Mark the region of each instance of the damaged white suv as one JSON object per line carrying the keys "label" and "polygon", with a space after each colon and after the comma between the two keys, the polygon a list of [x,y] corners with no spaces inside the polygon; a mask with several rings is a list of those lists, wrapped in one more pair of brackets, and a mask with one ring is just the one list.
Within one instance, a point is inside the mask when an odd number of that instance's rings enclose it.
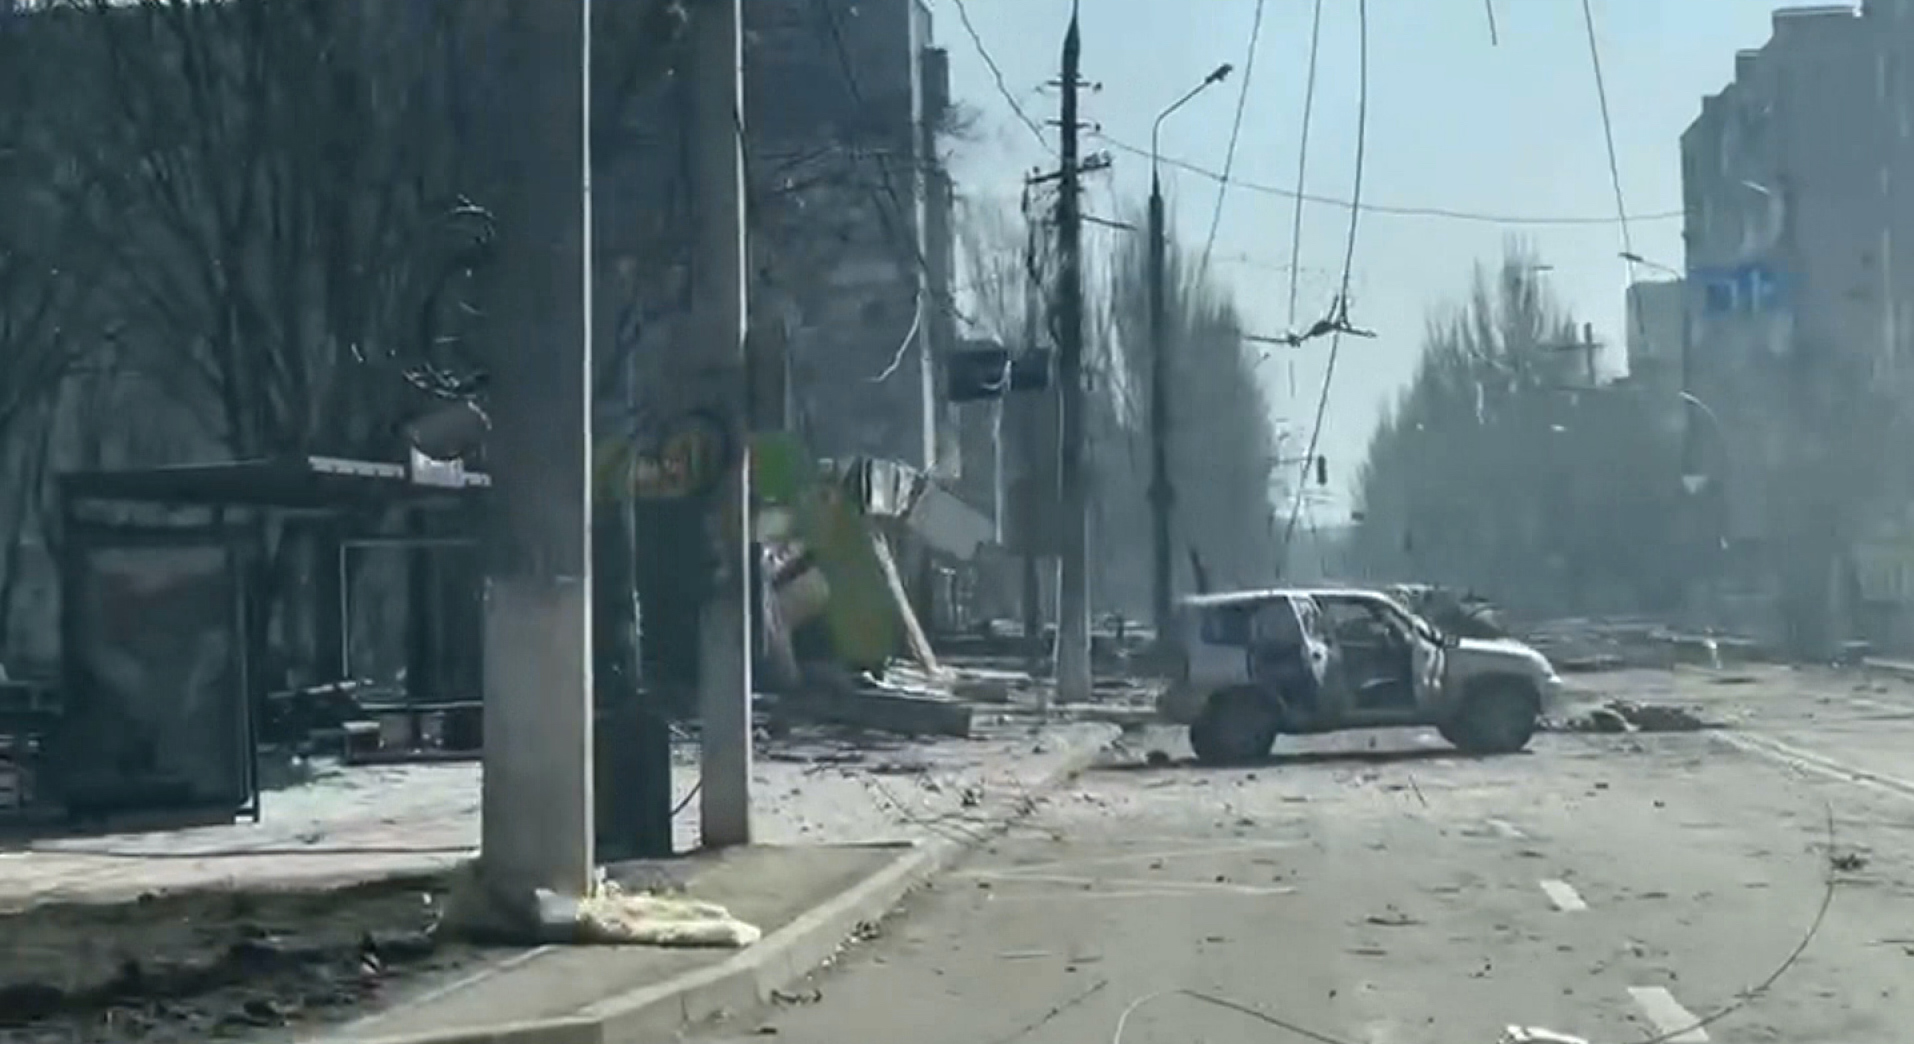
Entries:
{"label": "damaged white suv", "polygon": [[1198,760],[1214,763],[1238,762],[1267,755],[1279,733],[1307,734],[1377,727],[1432,726],[1462,751],[1487,754],[1517,752],[1528,745],[1545,710],[1559,700],[1562,682],[1545,656],[1519,640],[1463,638],[1443,632],[1386,594],[1370,590],[1297,588],[1198,595],[1181,601],[1177,624],[1179,671],[1157,704],[1160,716],[1187,727]]}

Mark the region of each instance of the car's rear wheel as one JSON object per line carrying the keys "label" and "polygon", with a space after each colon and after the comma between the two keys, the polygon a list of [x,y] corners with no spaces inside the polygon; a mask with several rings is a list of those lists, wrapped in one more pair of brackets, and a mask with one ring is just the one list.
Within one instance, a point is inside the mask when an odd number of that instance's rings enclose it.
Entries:
{"label": "car's rear wheel", "polygon": [[1468,695],[1455,717],[1439,726],[1439,731],[1445,739],[1462,751],[1473,754],[1507,754],[1522,751],[1531,740],[1539,725],[1539,698],[1532,687],[1518,680],[1497,679],[1479,683]]}
{"label": "car's rear wheel", "polygon": [[1213,695],[1189,731],[1190,743],[1198,761],[1204,764],[1221,765],[1240,764],[1263,758],[1271,749],[1278,731],[1276,716],[1254,692],[1234,690]]}

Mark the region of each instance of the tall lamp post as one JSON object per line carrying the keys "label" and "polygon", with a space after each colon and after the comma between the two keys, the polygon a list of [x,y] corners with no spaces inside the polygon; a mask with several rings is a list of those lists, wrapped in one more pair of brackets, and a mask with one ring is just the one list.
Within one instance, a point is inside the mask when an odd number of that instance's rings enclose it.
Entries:
{"label": "tall lamp post", "polygon": [[[1719,417],[1710,406],[1693,393],[1692,343],[1693,333],[1692,282],[1686,273],[1633,252],[1624,251],[1619,255],[1623,260],[1669,276],[1681,281],[1681,337],[1679,347],[1679,398],[1684,404],[1681,453],[1682,481],[1685,491],[1692,497],[1698,497],[1710,477],[1700,469],[1697,462],[1693,417],[1698,413],[1707,420],[1724,452],[1727,444]],[[1725,516],[1718,516],[1716,537],[1717,585],[1725,571],[1721,563],[1727,544]]]}
{"label": "tall lamp post", "polygon": [[1153,526],[1152,567],[1153,620],[1159,641],[1169,632],[1172,618],[1172,590],[1171,523],[1174,495],[1169,473],[1168,449],[1171,430],[1167,338],[1165,328],[1165,256],[1166,252],[1165,209],[1160,176],[1160,131],[1166,119],[1205,90],[1225,80],[1234,67],[1225,62],[1161,112],[1153,122],[1151,136],[1151,190],[1148,207],[1149,332],[1151,343],[1151,482],[1149,490]]}

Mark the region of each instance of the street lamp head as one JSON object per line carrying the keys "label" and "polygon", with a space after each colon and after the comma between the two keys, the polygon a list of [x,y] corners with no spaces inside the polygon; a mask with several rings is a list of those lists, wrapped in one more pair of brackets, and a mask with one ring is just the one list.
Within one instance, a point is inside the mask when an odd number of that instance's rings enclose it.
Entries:
{"label": "street lamp head", "polygon": [[1154,180],[1160,154],[1160,135],[1162,124],[1173,113],[1210,87],[1223,81],[1233,70],[1233,65],[1224,63],[1212,71],[1200,82],[1159,113],[1152,125],[1150,154]]}

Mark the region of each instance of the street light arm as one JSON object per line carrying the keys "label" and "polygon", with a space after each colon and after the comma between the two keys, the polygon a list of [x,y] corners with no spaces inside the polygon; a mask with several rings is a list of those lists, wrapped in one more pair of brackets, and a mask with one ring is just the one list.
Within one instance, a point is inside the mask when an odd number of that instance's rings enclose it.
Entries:
{"label": "street light arm", "polygon": [[1624,251],[1619,254],[1620,259],[1678,278],[1684,278],[1684,273],[1671,266],[1651,260],[1637,253]]}
{"label": "street light arm", "polygon": [[1156,176],[1160,159],[1160,134],[1162,125],[1168,117],[1208,88],[1225,80],[1233,70],[1233,65],[1226,63],[1219,66],[1200,82],[1159,113],[1152,124],[1150,153],[1153,179]]}
{"label": "street light arm", "polygon": [[1687,391],[1680,391],[1679,398],[1684,402],[1696,408],[1706,416],[1719,437],[1725,438],[1725,432],[1719,417],[1709,405],[1692,393]]}

